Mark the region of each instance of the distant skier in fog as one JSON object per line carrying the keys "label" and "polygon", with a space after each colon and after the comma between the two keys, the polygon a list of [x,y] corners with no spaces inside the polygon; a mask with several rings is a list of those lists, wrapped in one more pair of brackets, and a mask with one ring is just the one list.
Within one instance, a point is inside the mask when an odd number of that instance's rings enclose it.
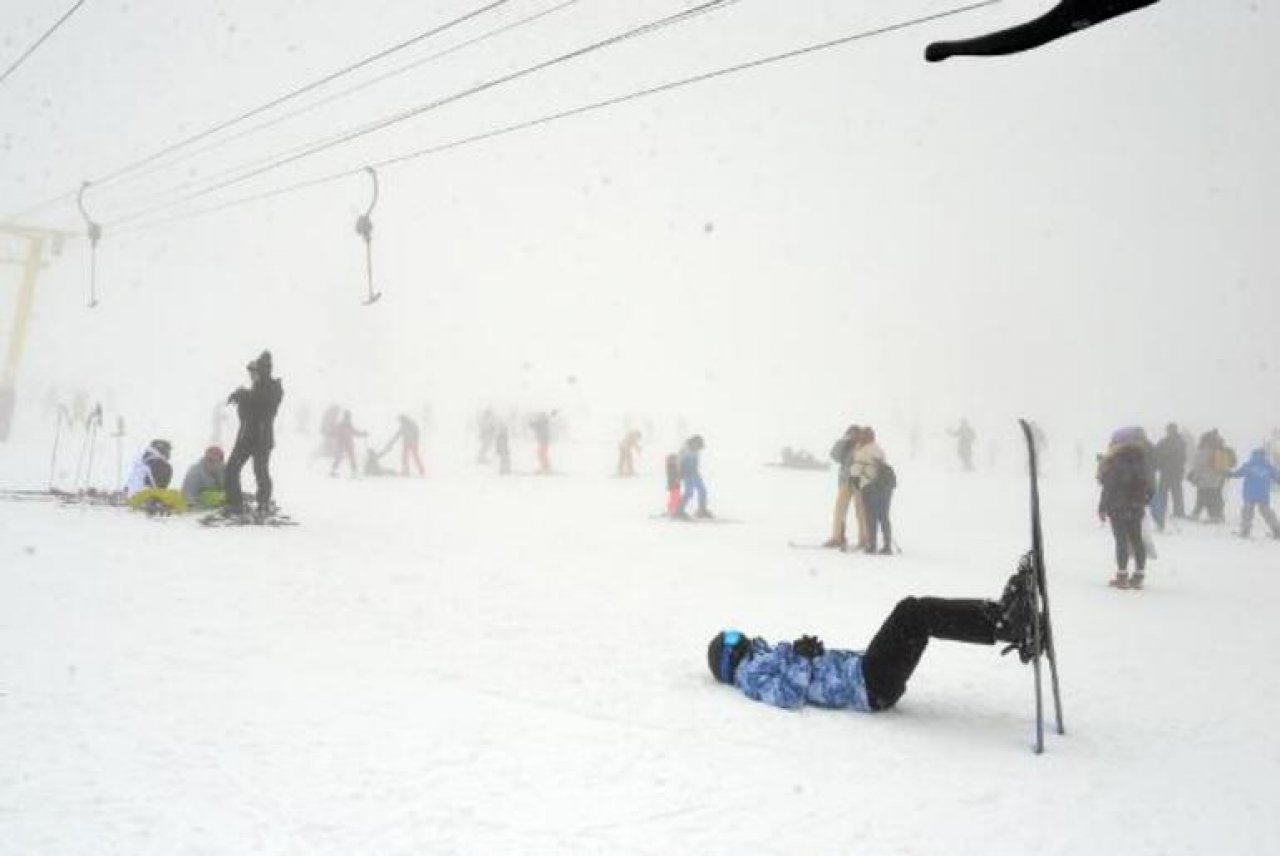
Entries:
{"label": "distant skier in fog", "polygon": [[682,492],[679,505],[674,516],[679,519],[689,519],[687,508],[690,500],[696,497],[697,501],[696,517],[709,518],[714,517],[708,508],[707,489],[700,471],[700,456],[705,447],[705,442],[700,435],[694,435],[687,440],[679,453],[679,470],[682,483]]}
{"label": "distant skier in fog", "polygon": [[973,470],[973,450],[976,437],[976,433],[966,418],[962,418],[960,424],[947,432],[957,440],[957,452],[963,468],[967,472]]}
{"label": "distant skier in fog", "polygon": [[620,477],[630,477],[635,475],[635,458],[640,452],[641,431],[632,429],[625,434],[619,443],[616,475]]}
{"label": "distant skier in fog", "polygon": [[1171,513],[1174,518],[1181,519],[1186,517],[1182,485],[1187,463],[1187,448],[1176,423],[1168,423],[1165,434],[1155,446],[1155,466],[1157,474],[1157,490],[1156,505],[1163,510],[1163,517],[1168,517]]}
{"label": "distant skier in fog", "polygon": [[494,448],[498,458],[500,475],[509,475],[511,471],[511,457],[509,427],[505,421],[500,420],[495,423],[494,432]]}
{"label": "distant skier in fog", "polygon": [[537,474],[548,475],[553,471],[549,455],[551,440],[551,423],[557,411],[545,412],[537,413],[530,421],[529,425],[534,435],[536,445],[537,463]]}
{"label": "distant skier in fog", "polygon": [[400,475],[409,476],[411,462],[419,475],[424,477],[425,471],[419,453],[421,431],[417,422],[405,414],[400,414],[397,419],[397,431],[390,439],[384,448],[383,453],[390,450],[398,439],[401,443],[402,447]]}
{"label": "distant skier in fog", "polygon": [[352,415],[349,410],[344,410],[340,418],[334,426],[334,454],[330,471],[330,476],[336,476],[341,463],[345,460],[349,466],[349,472],[352,477],[356,476],[358,471],[356,459],[354,442],[357,437],[367,437],[367,432],[358,429],[354,426]]}
{"label": "distant skier in fog", "polygon": [[1265,448],[1256,448],[1244,465],[1229,474],[1229,478],[1243,478],[1242,493],[1243,501],[1240,536],[1246,538],[1250,538],[1253,515],[1256,508],[1269,527],[1273,538],[1280,538],[1280,524],[1270,505],[1271,485],[1280,481],[1280,471],[1269,462]]}
{"label": "distant skier in fog", "polygon": [[496,437],[497,419],[492,409],[485,408],[479,416],[478,431],[480,446],[477,456],[477,463],[487,463],[490,450],[492,449]]}

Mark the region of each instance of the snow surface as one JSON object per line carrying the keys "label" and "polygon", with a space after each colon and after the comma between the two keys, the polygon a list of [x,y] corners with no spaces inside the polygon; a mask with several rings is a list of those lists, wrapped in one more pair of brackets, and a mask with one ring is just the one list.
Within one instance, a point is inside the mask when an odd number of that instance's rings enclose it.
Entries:
{"label": "snow surface", "polygon": [[[1091,476],[1064,464],[1044,479],[1046,533],[1068,732],[1031,754],[1032,671],[988,647],[933,643],[899,707],[883,714],[772,710],[712,681],[705,664],[706,641],[725,625],[775,639],[817,632],[833,645],[863,646],[900,596],[996,596],[1028,540],[1025,477],[1010,460],[1008,472],[961,475],[949,462],[897,460],[901,486],[893,510],[904,553],[887,559],[787,547],[826,536],[835,476],[764,467],[757,459],[717,457],[714,437],[704,460],[714,509],[737,522],[714,525],[676,524],[649,517],[663,502],[659,460],[650,453],[642,478],[612,479],[608,443],[557,449],[566,476],[499,478],[489,467],[436,465],[428,480],[327,478],[326,467],[286,439],[276,459],[279,501],[303,523],[292,529],[204,530],[191,517],[157,520],[119,510],[71,508],[41,501],[0,502],[0,852],[7,854],[811,853],[908,854],[1280,854],[1280,742],[1275,733],[1280,544],[1232,539],[1227,528],[1188,524],[1163,538],[1144,593],[1110,591],[1110,536],[1096,524]],[[48,444],[0,445],[0,487],[41,487],[47,478]]]}

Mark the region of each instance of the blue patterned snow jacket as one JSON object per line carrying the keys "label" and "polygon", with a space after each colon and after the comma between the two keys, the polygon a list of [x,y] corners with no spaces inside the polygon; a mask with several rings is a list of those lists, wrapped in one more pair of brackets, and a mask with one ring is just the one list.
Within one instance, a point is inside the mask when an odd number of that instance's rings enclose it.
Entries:
{"label": "blue patterned snow jacket", "polygon": [[1269,504],[1272,481],[1280,482],[1280,473],[1268,462],[1265,449],[1259,448],[1254,450],[1246,463],[1238,469],[1230,473],[1231,478],[1243,477],[1243,501],[1252,504]]}
{"label": "blue patterned snow jacket", "polygon": [[866,712],[871,711],[862,668],[863,651],[830,650],[811,661],[795,653],[790,642],[781,642],[771,647],[764,639],[756,638],[751,641],[751,656],[739,664],[733,682],[749,698],[787,709],[801,708],[807,703],[826,708],[850,708]]}

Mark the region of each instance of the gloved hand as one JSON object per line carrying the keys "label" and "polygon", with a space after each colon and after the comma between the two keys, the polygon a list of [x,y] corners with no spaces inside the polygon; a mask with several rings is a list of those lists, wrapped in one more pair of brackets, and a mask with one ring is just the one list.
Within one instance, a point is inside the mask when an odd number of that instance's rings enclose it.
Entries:
{"label": "gloved hand", "polygon": [[792,643],[792,647],[796,654],[807,659],[813,659],[820,656],[825,653],[825,647],[820,638],[810,635],[803,635]]}

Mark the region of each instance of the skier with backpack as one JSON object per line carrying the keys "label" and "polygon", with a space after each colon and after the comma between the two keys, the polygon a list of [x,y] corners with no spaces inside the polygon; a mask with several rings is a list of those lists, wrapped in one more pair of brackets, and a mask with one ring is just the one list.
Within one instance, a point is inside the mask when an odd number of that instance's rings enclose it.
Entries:
{"label": "skier with backpack", "polygon": [[[1156,491],[1151,467],[1141,441],[1145,437],[1118,431],[1109,449],[1100,461],[1098,479],[1102,487],[1098,508],[1099,520],[1110,522],[1115,543],[1116,573],[1110,583],[1112,587],[1142,589],[1148,552],[1143,538],[1142,527],[1146,507]],[[1130,577],[1128,569],[1131,554],[1135,564],[1135,573]]]}

